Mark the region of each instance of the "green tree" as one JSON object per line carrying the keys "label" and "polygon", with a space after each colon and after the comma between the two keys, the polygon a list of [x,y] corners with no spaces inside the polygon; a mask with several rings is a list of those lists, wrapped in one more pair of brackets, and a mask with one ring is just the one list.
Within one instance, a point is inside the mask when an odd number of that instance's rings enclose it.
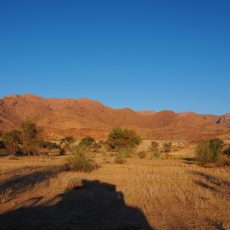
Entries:
{"label": "green tree", "polygon": [[21,124],[22,139],[23,143],[23,150],[25,154],[32,155],[38,152],[38,143],[39,131],[35,123],[29,122],[31,121],[26,121]]}
{"label": "green tree", "polygon": [[77,141],[76,140],[73,136],[67,136],[61,139],[61,143],[67,143],[71,145],[72,144]]}
{"label": "green tree", "polygon": [[107,138],[107,143],[110,149],[113,150],[118,150],[122,148],[132,147],[132,148],[137,146],[141,143],[142,139],[134,130],[131,130],[119,128],[114,128]]}
{"label": "green tree", "polygon": [[88,148],[92,147],[96,142],[95,139],[89,136],[85,137],[80,141],[79,146],[80,146]]}
{"label": "green tree", "polygon": [[20,132],[17,130],[12,130],[14,131],[7,132],[3,135],[2,139],[4,143],[4,145],[9,152],[13,154],[16,154],[19,149],[20,144],[22,144],[22,141],[21,132]]}
{"label": "green tree", "polygon": [[222,154],[223,144],[224,144],[222,140],[218,139],[210,139],[212,140],[208,140],[200,142],[197,146],[195,152],[196,150],[197,158],[198,160],[204,163],[207,162],[214,161],[218,160],[221,156]]}

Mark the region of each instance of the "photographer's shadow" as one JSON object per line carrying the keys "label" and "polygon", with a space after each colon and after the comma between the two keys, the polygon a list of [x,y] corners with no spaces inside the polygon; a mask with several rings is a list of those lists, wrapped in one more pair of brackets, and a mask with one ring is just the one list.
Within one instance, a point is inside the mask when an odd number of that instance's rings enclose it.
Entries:
{"label": "photographer's shadow", "polygon": [[112,184],[102,183],[99,181],[93,181],[83,180],[80,186],[73,187],[72,190],[67,192],[40,206],[31,206],[18,209],[0,216],[0,225],[2,230],[20,229],[25,230],[31,229],[44,230],[91,230],[149,230],[153,229],[149,225],[142,211],[137,208],[126,206],[122,193],[116,191],[116,187]]}

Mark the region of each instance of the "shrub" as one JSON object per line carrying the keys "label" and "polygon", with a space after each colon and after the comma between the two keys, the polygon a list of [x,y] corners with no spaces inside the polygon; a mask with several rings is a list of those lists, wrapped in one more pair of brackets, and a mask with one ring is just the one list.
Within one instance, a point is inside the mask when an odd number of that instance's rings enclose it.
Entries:
{"label": "shrub", "polygon": [[152,141],[149,149],[151,150],[149,151],[154,151],[154,152],[158,151],[159,147],[159,143],[155,141]]}
{"label": "shrub", "polygon": [[133,130],[124,129],[118,128],[114,128],[107,138],[107,143],[110,149],[113,150],[118,150],[123,148],[132,147],[132,148],[138,146],[141,142],[142,140],[140,136],[136,134],[137,133]]}
{"label": "shrub", "polygon": [[118,149],[118,151],[124,158],[128,158],[132,157],[135,153],[135,152],[134,148],[130,147],[125,147],[127,148],[122,148]]}
{"label": "shrub", "polygon": [[21,143],[22,145],[22,140],[21,133],[19,131],[15,130],[8,132],[4,134],[2,138],[3,140],[3,142],[7,150],[12,153],[15,154],[18,152],[20,145]]}
{"label": "shrub", "polygon": [[163,149],[162,149],[164,153],[168,153],[171,152],[172,147],[172,143],[170,142],[168,143],[164,143],[163,145]]}
{"label": "shrub", "polygon": [[160,151],[157,151],[153,152],[153,157],[158,158],[162,157],[161,156],[161,155]]}
{"label": "shrub", "polygon": [[39,131],[35,123],[29,122],[31,121],[26,121],[21,124],[22,142],[23,142],[22,147],[22,149],[25,154],[32,155],[36,154],[38,151],[38,147],[39,149],[38,143]]}
{"label": "shrub", "polygon": [[81,172],[90,172],[96,169],[97,167],[96,163],[95,163],[90,154],[85,149],[78,146],[73,149],[73,155],[68,161],[68,166],[70,170]]}
{"label": "shrub", "polygon": [[142,151],[138,152],[138,154],[139,158],[144,159],[146,157],[146,153],[143,151]]}
{"label": "shrub", "polygon": [[67,152],[71,152],[71,149],[73,145],[76,141],[76,139],[72,136],[68,136],[63,138],[62,138],[60,142],[60,153],[61,155],[66,153]]}
{"label": "shrub", "polygon": [[115,163],[120,164],[126,163],[125,162],[125,158],[123,154],[122,153],[118,153],[115,158]]}
{"label": "shrub", "polygon": [[45,149],[50,149],[48,150],[54,149],[58,149],[59,147],[59,145],[53,142],[41,140],[38,142],[39,147]]}
{"label": "shrub", "polygon": [[197,159],[200,161],[205,163],[206,162],[216,161],[216,160],[220,159],[221,155],[222,155],[223,141],[219,139],[211,139],[213,140],[208,140],[200,142],[197,146],[196,149]]}
{"label": "shrub", "polygon": [[84,137],[79,144],[79,146],[85,147],[88,148],[92,146],[94,143],[95,145],[95,139],[89,136],[85,137]]}
{"label": "shrub", "polygon": [[38,130],[36,124],[29,121],[28,121],[21,123],[21,127],[22,133],[23,141],[28,141],[36,139],[36,138],[38,135]]}
{"label": "shrub", "polygon": [[0,149],[4,149],[5,147],[4,142],[2,141],[0,141]]}
{"label": "shrub", "polygon": [[230,146],[224,150],[223,154],[229,157],[230,157]]}
{"label": "shrub", "polygon": [[77,141],[76,140],[73,136],[67,136],[61,139],[61,143],[67,143],[71,145],[72,144]]}

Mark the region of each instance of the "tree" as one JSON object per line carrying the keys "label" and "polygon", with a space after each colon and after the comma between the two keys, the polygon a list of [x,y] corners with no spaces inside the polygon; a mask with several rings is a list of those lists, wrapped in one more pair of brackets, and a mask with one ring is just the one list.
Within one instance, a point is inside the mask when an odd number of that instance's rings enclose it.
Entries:
{"label": "tree", "polygon": [[24,154],[25,153],[29,155],[37,153],[38,149],[38,141],[39,131],[35,123],[29,122],[31,121],[26,121],[21,124],[22,135],[23,147]]}
{"label": "tree", "polygon": [[77,141],[76,140],[73,136],[67,136],[61,139],[61,143],[67,143],[71,145],[72,144]]}
{"label": "tree", "polygon": [[4,145],[8,151],[12,153],[12,154],[16,154],[19,149],[19,145],[23,143],[22,142],[21,132],[17,131],[18,130],[14,130],[9,132],[8,132],[4,134],[2,138],[3,140]]}
{"label": "tree", "polygon": [[212,140],[207,140],[200,142],[197,146],[195,152],[196,150],[197,158],[198,160],[204,163],[207,162],[214,161],[218,160],[221,156],[222,154],[223,144],[224,144],[222,140],[218,139],[210,139]]}
{"label": "tree", "polygon": [[170,142],[168,143],[164,143],[163,146],[163,151],[164,153],[168,153],[171,152],[172,147],[172,143]]}
{"label": "tree", "polygon": [[134,130],[131,130],[119,128],[114,128],[107,138],[107,143],[110,149],[114,150],[118,150],[124,148],[130,147],[132,148],[137,146],[141,143],[142,139]]}
{"label": "tree", "polygon": [[95,139],[89,136],[85,137],[84,137],[79,144],[79,146],[86,147],[87,148],[91,147],[96,143]]}

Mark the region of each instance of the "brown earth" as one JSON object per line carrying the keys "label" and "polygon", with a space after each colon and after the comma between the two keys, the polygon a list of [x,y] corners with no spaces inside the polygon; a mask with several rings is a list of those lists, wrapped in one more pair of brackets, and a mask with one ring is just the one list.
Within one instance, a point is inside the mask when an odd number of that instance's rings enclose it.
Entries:
{"label": "brown earth", "polygon": [[105,138],[109,131],[114,127],[127,127],[135,130],[146,139],[169,139],[194,140],[215,137],[220,137],[224,139],[230,139],[230,113],[222,116],[212,115],[200,115],[192,112],[184,113],[176,113],[172,111],[163,111],[159,112],[149,111],[143,111],[137,112],[130,109],[113,109],[104,105],[97,101],[90,100],[85,98],[81,99],[48,99],[28,94],[23,95],[13,95],[0,99],[0,131],[3,132],[10,129],[18,127],[21,121],[28,120],[35,122],[44,129],[44,133],[51,139],[57,139],[64,136],[71,135],[78,137],[82,137],[86,135],[90,135],[96,138]]}

